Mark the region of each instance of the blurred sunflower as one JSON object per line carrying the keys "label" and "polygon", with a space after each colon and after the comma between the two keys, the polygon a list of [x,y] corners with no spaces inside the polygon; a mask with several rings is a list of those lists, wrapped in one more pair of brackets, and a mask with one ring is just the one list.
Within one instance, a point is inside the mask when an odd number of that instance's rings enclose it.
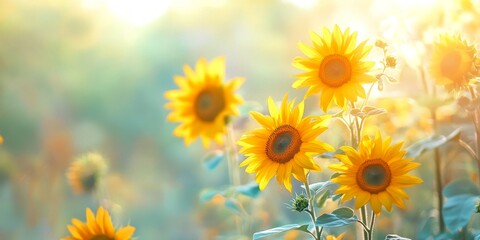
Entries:
{"label": "blurred sunflower", "polygon": [[101,177],[106,173],[107,169],[107,165],[103,157],[96,153],[89,153],[85,155],[80,157],[73,162],[70,167],[67,173],[67,177],[72,188],[74,192],[78,194],[81,193],[92,192],[98,187]]}
{"label": "blurred sunflower", "polygon": [[389,136],[384,142],[378,131],[374,139],[366,136],[362,139],[358,150],[348,146],[341,147],[345,154],[338,154],[334,156],[343,163],[330,165],[330,169],[340,172],[341,175],[331,180],[342,185],[335,193],[342,194],[342,203],[355,197],[355,208],[357,209],[363,206],[369,202],[373,211],[377,214],[380,214],[382,205],[390,212],[393,203],[401,208],[405,207],[403,200],[409,197],[403,189],[423,182],[420,178],[407,174],[412,170],[418,167],[420,163],[412,162],[413,158],[405,158],[405,150],[401,150],[403,143],[398,143],[392,146]]}
{"label": "blurred sunflower", "polygon": [[165,107],[172,110],[167,119],[172,122],[178,122],[182,123],[174,130],[174,135],[178,137],[183,137],[187,146],[198,137],[201,137],[204,147],[209,148],[210,140],[214,140],[218,143],[223,143],[223,136],[228,118],[238,114],[237,106],[243,102],[242,97],[233,93],[243,82],[243,78],[234,78],[228,83],[224,84],[224,79],[225,63],[224,58],[219,57],[209,63],[203,58],[197,62],[195,72],[190,66],[184,65],[184,71],[186,76],[175,76],[175,82],[181,88],[177,90],[170,90],[165,93],[165,97],[171,101]]}
{"label": "blurred sunflower", "polygon": [[122,227],[116,231],[113,225],[108,211],[103,209],[101,206],[97,211],[96,218],[92,211],[88,207],[86,210],[86,214],[87,218],[86,223],[84,223],[77,219],[72,219],[73,225],[69,225],[68,228],[69,231],[72,236],[70,237],[64,238],[64,240],[129,240],[135,231],[135,227],[131,226]]}
{"label": "blurred sunflower", "polygon": [[444,86],[448,91],[464,89],[467,85],[470,78],[475,71],[475,56],[476,50],[472,45],[468,45],[468,43],[459,36],[453,36],[445,34],[440,36],[438,42],[434,43],[432,55],[430,61],[430,66],[429,70],[438,85]]}
{"label": "blurred sunflower", "polygon": [[328,235],[326,236],[326,240],[342,240],[345,234],[346,233],[343,233],[341,234],[336,237],[333,235]]}
{"label": "blurred sunflower", "polygon": [[3,136],[1,134],[0,136],[0,144],[3,144],[4,140]]}
{"label": "blurred sunflower", "polygon": [[263,127],[254,130],[241,137],[237,144],[243,147],[239,150],[248,158],[240,164],[240,168],[247,165],[246,173],[256,173],[256,180],[259,184],[261,191],[265,188],[271,178],[276,174],[277,181],[280,185],[284,184],[287,190],[291,192],[292,187],[290,173],[298,180],[305,183],[306,179],[305,170],[312,170],[319,171],[320,167],[314,162],[311,156],[314,154],[319,154],[328,151],[334,151],[333,147],[316,139],[319,135],[327,129],[327,120],[330,116],[315,117],[311,116],[303,118],[304,108],[304,101],[295,106],[293,101],[287,102],[287,98],[286,94],[279,110],[270,96],[268,100],[268,105],[270,116],[261,114],[257,112],[250,112],[251,116]]}
{"label": "blurred sunflower", "polygon": [[313,43],[313,48],[300,42],[299,47],[308,58],[303,58],[297,57],[294,61],[294,66],[307,72],[296,75],[299,78],[291,85],[295,88],[309,87],[306,97],[321,91],[320,104],[323,110],[326,111],[331,107],[332,101],[341,108],[345,108],[349,102],[355,102],[358,97],[365,98],[366,94],[362,84],[373,82],[377,79],[367,73],[375,66],[374,62],[364,60],[372,48],[366,45],[366,40],[356,45],[357,32],[351,33],[348,27],[343,33],[336,24],[332,33],[324,26],[321,37],[312,31],[311,36]]}

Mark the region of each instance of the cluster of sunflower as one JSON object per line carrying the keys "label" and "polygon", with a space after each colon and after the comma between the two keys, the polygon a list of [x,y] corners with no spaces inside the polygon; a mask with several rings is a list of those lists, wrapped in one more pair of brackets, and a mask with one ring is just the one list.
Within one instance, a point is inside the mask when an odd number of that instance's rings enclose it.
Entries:
{"label": "cluster of sunflower", "polygon": [[[86,208],[86,222],[84,223],[77,219],[72,219],[72,225],[67,226],[70,233],[72,235],[63,239],[67,240],[92,240],[96,239],[115,240],[130,240],[136,228],[132,226],[121,227],[117,229],[113,226],[109,211],[99,206],[95,217],[95,215],[90,208]],[[106,174],[107,170],[107,164],[103,156],[97,153],[88,153],[78,158],[74,161],[72,163],[66,174],[72,189],[75,194],[95,193],[99,190],[102,180]]]}
{"label": "cluster of sunflower", "polygon": [[[404,156],[407,152],[402,149],[402,143],[392,144],[390,137],[383,138],[379,132],[373,137],[364,135],[362,130],[366,116],[371,112],[381,111],[366,104],[374,84],[381,85],[387,68],[395,68],[396,58],[384,54],[382,73],[375,75],[371,73],[376,63],[366,60],[373,46],[368,45],[367,40],[357,43],[357,33],[347,29],[343,31],[336,25],[332,31],[324,27],[321,34],[311,33],[313,46],[298,44],[305,56],[294,59],[294,66],[306,72],[297,75],[297,80],[292,84],[293,88],[308,88],[305,98],[319,93],[321,109],[326,113],[336,105],[342,110],[332,117],[339,118],[348,126],[351,142],[350,146],[342,146],[337,150],[329,144],[318,140],[319,136],[327,130],[328,122],[332,115],[312,116],[304,116],[305,104],[304,99],[297,103],[286,95],[278,106],[270,96],[267,101],[269,114],[264,114],[254,111],[250,112],[251,117],[259,123],[260,127],[244,134],[237,143],[241,146],[239,152],[247,158],[239,165],[248,173],[254,173],[260,189],[265,189],[271,179],[275,176],[279,185],[284,186],[288,191],[292,191],[292,177],[304,184],[307,196],[300,195],[309,202],[302,208],[312,216],[314,231],[307,231],[315,239],[322,240],[322,230],[316,222],[316,216],[308,178],[310,172],[321,171],[320,166],[315,162],[314,157],[330,152],[340,163],[330,165],[330,169],[337,172],[330,181],[338,185],[335,194],[341,195],[342,203],[355,198],[354,209],[362,208],[362,218],[360,222],[364,228],[365,236],[371,240],[375,216],[381,213],[382,207],[391,212],[393,204],[404,209],[404,200],[409,198],[404,189],[423,182],[420,178],[410,175],[409,172],[421,165]],[[181,89],[166,91],[166,98],[170,100],[166,107],[172,110],[168,117],[168,121],[181,122],[174,132],[174,136],[183,137],[187,145],[197,138],[201,138],[204,146],[208,147],[211,140],[221,144],[226,133],[226,125],[232,116],[238,115],[237,106],[242,103],[242,98],[233,92],[243,83],[240,77],[224,84],[224,58],[218,58],[209,63],[204,59],[198,61],[195,70],[188,66],[184,67],[185,76],[177,76],[174,81]],[[372,209],[371,226],[367,223],[366,204]],[[386,52],[386,44],[380,41],[376,44]],[[364,84],[371,84],[370,90],[366,93]],[[360,98],[364,99],[363,104],[356,106]]]}

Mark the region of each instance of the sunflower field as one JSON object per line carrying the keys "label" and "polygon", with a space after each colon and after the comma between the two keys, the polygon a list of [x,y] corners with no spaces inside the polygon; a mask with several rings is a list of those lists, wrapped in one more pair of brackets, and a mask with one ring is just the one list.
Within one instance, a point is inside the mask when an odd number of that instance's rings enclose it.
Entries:
{"label": "sunflower field", "polygon": [[320,240],[403,240],[414,239],[443,240],[480,239],[480,0],[352,0],[330,1],[302,0],[160,0],[0,0],[0,240],[191,240],[301,239]]}

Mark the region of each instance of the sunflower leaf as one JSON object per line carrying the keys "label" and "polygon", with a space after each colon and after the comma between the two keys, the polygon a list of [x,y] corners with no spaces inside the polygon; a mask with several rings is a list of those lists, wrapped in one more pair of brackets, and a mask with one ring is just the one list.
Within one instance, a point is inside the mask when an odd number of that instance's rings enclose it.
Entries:
{"label": "sunflower leaf", "polygon": [[[324,181],[326,182],[322,182],[314,183],[309,185],[310,190],[316,195],[320,194],[328,190],[329,191],[333,193],[334,192],[338,189],[339,185],[339,184],[329,181]],[[301,185],[303,186],[301,187],[305,189],[305,185]]]}
{"label": "sunflower leaf", "polygon": [[433,136],[426,139],[421,140],[411,145],[406,149],[407,151],[406,157],[409,158],[415,158],[421,155],[424,151],[428,150],[432,150],[441,146],[448,142],[453,141],[457,141],[459,138],[461,133],[461,129],[457,129],[453,131],[453,132],[446,136],[443,135]]}
{"label": "sunflower leaf", "polygon": [[478,195],[480,195],[480,191],[477,187],[473,182],[466,178],[462,178],[454,181],[445,186],[443,190],[443,195],[448,198],[463,194]]}
{"label": "sunflower leaf", "polygon": [[208,170],[212,170],[216,168],[223,159],[224,161],[225,156],[223,151],[214,151],[206,156],[203,161],[204,165]]}
{"label": "sunflower leaf", "polygon": [[259,185],[257,183],[253,182],[245,185],[238,186],[235,190],[239,193],[246,196],[253,198],[256,198],[260,193]]}
{"label": "sunflower leaf", "polygon": [[340,208],[335,210],[331,213],[327,213],[323,214],[316,219],[315,224],[316,226],[325,227],[338,227],[348,225],[357,222],[357,218],[354,214],[353,210],[349,208]]}
{"label": "sunflower leaf", "polygon": [[470,219],[476,210],[476,205],[479,199],[479,195],[467,194],[459,194],[461,195],[456,195],[452,197],[449,197],[443,207],[444,216],[444,220],[448,228],[454,232],[466,226],[470,220]]}
{"label": "sunflower leaf", "polygon": [[291,230],[297,230],[299,231],[308,232],[308,224],[301,225],[297,224],[290,224],[286,225],[270,229],[259,232],[253,234],[253,240],[258,239],[272,235],[284,232]]}
{"label": "sunflower leaf", "polygon": [[331,194],[329,190],[328,190],[318,198],[316,202],[318,208],[322,208],[325,204],[326,201]]}
{"label": "sunflower leaf", "polygon": [[202,190],[202,192],[200,194],[200,199],[202,202],[206,202],[209,201],[218,194],[223,195],[223,192],[221,191],[209,189],[204,189],[206,190]]}
{"label": "sunflower leaf", "polygon": [[410,240],[412,239],[402,237],[398,235],[394,234],[388,234],[385,239],[386,240]]}
{"label": "sunflower leaf", "polygon": [[224,204],[225,206],[226,207],[233,211],[234,212],[238,214],[241,212],[241,207],[237,200],[230,198],[226,200]]}

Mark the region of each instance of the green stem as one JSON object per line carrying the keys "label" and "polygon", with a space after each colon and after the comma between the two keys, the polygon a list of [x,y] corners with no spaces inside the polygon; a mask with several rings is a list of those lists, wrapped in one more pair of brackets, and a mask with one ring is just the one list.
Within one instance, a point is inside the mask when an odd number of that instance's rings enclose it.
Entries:
{"label": "green stem", "polygon": [[[435,147],[434,152],[435,168],[436,176],[437,196],[438,200],[439,222],[439,226],[440,232],[445,232],[445,224],[443,220],[443,197],[442,192],[443,188],[442,183],[441,159],[439,149]],[[434,131],[437,132],[437,124],[436,109],[431,109],[431,119],[432,117]]]}
{"label": "green stem", "polygon": [[374,228],[375,222],[375,218],[376,216],[374,212],[372,210],[372,214],[370,226],[368,232],[368,236],[369,238],[367,239],[371,240],[373,237]]}
{"label": "green stem", "polygon": [[[361,207],[361,218],[363,223],[362,225],[366,226],[368,216],[367,215],[366,209],[366,205],[365,205]],[[369,231],[368,229],[364,227],[363,234],[363,236],[364,240],[370,239],[369,238]]]}
{"label": "green stem", "polygon": [[[233,129],[231,129],[231,125],[226,125],[225,142],[225,154],[228,166],[230,183],[234,186],[239,186],[241,182],[238,167],[238,158],[233,133]],[[248,214],[244,214],[244,217],[240,217],[236,216],[234,220],[238,234],[242,235],[245,229],[243,228],[247,228],[249,223],[248,224],[249,219]],[[246,212],[241,204],[241,208]]]}
{"label": "green stem", "polygon": [[233,129],[231,129],[231,126],[227,126],[226,129],[226,142],[225,147],[226,155],[228,163],[229,172],[231,184],[234,186],[238,186],[241,182],[239,173],[237,165],[238,165],[238,159],[236,147],[233,134]]}
{"label": "green stem", "polygon": [[[472,116],[472,120],[475,130],[474,134],[475,154],[477,157],[477,162],[478,173],[480,176],[480,159],[478,159],[478,157],[480,154],[480,126],[479,128],[480,122],[480,113],[478,109],[473,112]],[[469,91],[471,95],[472,99],[472,101],[477,98],[477,96],[474,89],[470,86],[469,87]],[[480,178],[479,176],[479,180],[480,182]]]}
{"label": "green stem", "polygon": [[321,238],[321,234],[323,230],[323,226],[321,229],[321,231],[318,226],[315,225],[316,217],[315,208],[313,203],[313,199],[311,195],[308,178],[309,177],[309,173],[307,173],[306,178],[305,187],[309,201],[309,212],[312,219],[313,224],[315,227],[316,238],[314,239],[320,240]]}

